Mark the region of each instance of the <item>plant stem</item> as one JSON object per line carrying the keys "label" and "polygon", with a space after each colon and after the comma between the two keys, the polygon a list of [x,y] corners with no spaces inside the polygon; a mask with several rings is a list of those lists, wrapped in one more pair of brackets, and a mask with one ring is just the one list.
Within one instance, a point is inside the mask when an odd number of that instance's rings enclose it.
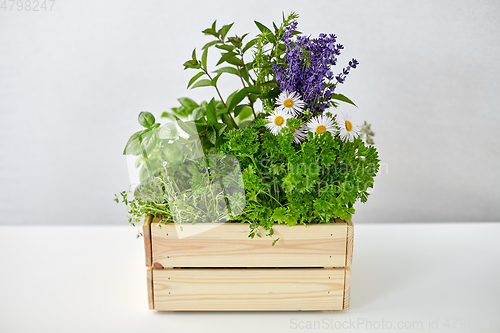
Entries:
{"label": "plant stem", "polygon": [[[249,104],[252,110],[253,115],[254,117],[254,121],[257,117],[254,108],[253,103],[250,97],[250,94],[247,94],[247,97],[250,103]],[[243,87],[246,88],[243,78],[241,74],[240,67],[242,66],[236,66],[237,68],[238,74],[242,83]],[[243,56],[241,46],[240,49],[239,48],[242,63],[244,64]],[[250,78],[250,76],[247,70],[247,74]]]}
{"label": "plant stem", "polygon": [[237,66],[237,70],[241,81],[244,88],[246,88],[246,86],[243,79],[242,74],[241,76],[240,66]]}
{"label": "plant stem", "polygon": [[262,193],[263,193],[267,195],[276,201],[280,206],[281,207],[283,207],[283,205],[274,197],[268,193],[264,191],[259,192]]}
{"label": "plant stem", "polygon": [[[219,90],[217,86],[217,84],[215,84],[214,87],[224,107],[227,108],[227,106],[223,99]],[[227,113],[233,123],[233,126],[237,128],[239,128],[229,110],[228,111]],[[203,69],[203,70],[210,80],[212,80],[212,78],[210,74],[209,74],[207,70]]]}

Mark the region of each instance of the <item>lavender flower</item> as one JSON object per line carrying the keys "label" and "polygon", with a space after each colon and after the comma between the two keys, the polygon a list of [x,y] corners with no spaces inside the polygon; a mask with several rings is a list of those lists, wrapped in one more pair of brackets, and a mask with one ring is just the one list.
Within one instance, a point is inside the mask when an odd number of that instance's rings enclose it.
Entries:
{"label": "lavender flower", "polygon": [[284,61],[284,65],[274,65],[273,70],[276,76],[276,80],[279,85],[281,91],[289,91],[298,93],[303,99],[309,109],[313,112],[323,112],[329,105],[337,83],[343,83],[350,70],[355,68],[359,64],[356,59],[352,59],[347,67],[343,69],[342,73],[335,76],[331,70],[331,66],[337,65],[337,58],[343,48],[341,44],[336,43],[337,37],[333,34],[326,35],[322,33],[316,38],[311,39],[305,36],[298,36],[294,42],[292,33],[296,30],[298,23],[295,21],[286,27],[286,31],[283,37],[286,47]]}

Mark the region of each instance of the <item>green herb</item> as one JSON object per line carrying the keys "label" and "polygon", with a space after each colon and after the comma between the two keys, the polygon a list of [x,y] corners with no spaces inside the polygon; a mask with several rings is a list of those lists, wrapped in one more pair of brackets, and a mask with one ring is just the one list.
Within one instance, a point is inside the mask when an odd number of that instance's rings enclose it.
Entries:
{"label": "green herb", "polygon": [[[197,102],[185,97],[178,99],[179,105],[161,115],[170,122],[161,125],[150,112],[141,112],[137,120],[144,129],[133,134],[127,143],[123,153],[137,157],[136,164],[141,182],[134,191],[122,191],[114,201],[125,203],[129,214],[129,222],[134,226],[144,214],[159,217],[166,223],[222,222],[227,221],[249,223],[249,238],[274,235],[273,224],[293,226],[298,224],[331,223],[337,218],[346,220],[353,216],[355,201],[366,202],[379,166],[378,154],[373,145],[373,132],[370,125],[365,122],[360,128],[353,125],[348,115],[336,115],[331,111],[338,106],[337,100],[356,106],[348,97],[332,91],[359,62],[353,59],[334,80],[332,72],[320,66],[324,77],[317,78],[314,84],[324,94],[306,104],[295,91],[281,91],[276,79],[276,71],[287,75],[280,78],[282,84],[290,84],[294,71],[314,70],[322,60],[317,57],[328,55],[328,63],[335,64],[334,58],[343,47],[339,44],[323,44],[335,37],[323,35],[317,40],[301,39],[300,45],[292,40],[301,33],[295,30],[298,15],[292,12],[270,28],[259,22],[254,22],[261,33],[253,39],[247,38],[248,34],[230,35],[233,23],[218,28],[216,21],[202,32],[212,39],[200,49],[194,49],[189,60],[184,63],[184,69],[195,71],[186,88],[210,87],[215,95],[210,101]],[[218,82],[229,75],[238,76],[241,86],[228,96],[222,96]],[[287,67],[289,47],[294,55],[297,65]],[[209,57],[216,54],[218,59],[215,68],[209,68]],[[328,100],[331,107],[323,112],[316,107]],[[262,110],[255,109],[259,99],[262,104]],[[324,46],[320,53],[315,45]]]}

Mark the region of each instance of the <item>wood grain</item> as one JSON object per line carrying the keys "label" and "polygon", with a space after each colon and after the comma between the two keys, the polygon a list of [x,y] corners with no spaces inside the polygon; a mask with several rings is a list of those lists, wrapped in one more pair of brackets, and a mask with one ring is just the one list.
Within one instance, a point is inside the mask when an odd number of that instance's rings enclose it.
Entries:
{"label": "wood grain", "polygon": [[147,288],[148,302],[149,308],[150,310],[154,310],[154,296],[153,291],[153,269],[150,267],[148,267],[147,270]]}
{"label": "wood grain", "polygon": [[353,249],[354,239],[354,226],[351,219],[350,219],[348,220],[347,221],[347,232],[346,257],[346,261],[345,266],[349,268],[352,264]]}
{"label": "wood grain", "polygon": [[144,239],[145,255],[145,263],[147,267],[151,267],[152,265],[152,256],[151,235],[151,230],[152,216],[148,215],[149,216],[145,216],[142,227],[142,231]]}
{"label": "wood grain", "polygon": [[[167,268],[168,267],[344,267],[346,263],[347,235],[348,224],[343,221],[339,223],[307,225],[307,227],[302,225],[291,227],[284,225],[276,225],[274,237],[281,239],[272,247],[272,238],[266,237],[250,239],[248,235],[250,230],[248,224],[234,223],[225,223],[204,232],[196,233],[189,237],[179,239],[175,224],[159,224],[154,221],[151,225],[152,251],[152,262]],[[189,226],[196,228],[198,224]]]}
{"label": "wood grain", "polygon": [[346,267],[345,271],[344,288],[344,295],[343,308],[344,310],[349,309],[350,305],[350,295],[351,275],[351,269],[350,267]]}
{"label": "wood grain", "polygon": [[155,309],[165,311],[276,311],[283,310],[287,311],[304,310],[342,310],[344,306],[345,281],[345,268],[321,268],[285,269],[281,268],[253,269],[239,269],[153,269]]}

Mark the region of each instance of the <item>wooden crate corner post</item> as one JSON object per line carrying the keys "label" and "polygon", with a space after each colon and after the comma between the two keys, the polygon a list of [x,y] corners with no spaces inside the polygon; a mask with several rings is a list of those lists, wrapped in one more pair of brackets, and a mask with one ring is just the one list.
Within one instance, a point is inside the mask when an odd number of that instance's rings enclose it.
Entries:
{"label": "wooden crate corner post", "polygon": [[153,285],[153,277],[152,256],[151,233],[152,216],[146,216],[143,221],[142,230],[144,240],[145,254],[145,260],[147,276],[147,290],[149,310],[154,310]]}

